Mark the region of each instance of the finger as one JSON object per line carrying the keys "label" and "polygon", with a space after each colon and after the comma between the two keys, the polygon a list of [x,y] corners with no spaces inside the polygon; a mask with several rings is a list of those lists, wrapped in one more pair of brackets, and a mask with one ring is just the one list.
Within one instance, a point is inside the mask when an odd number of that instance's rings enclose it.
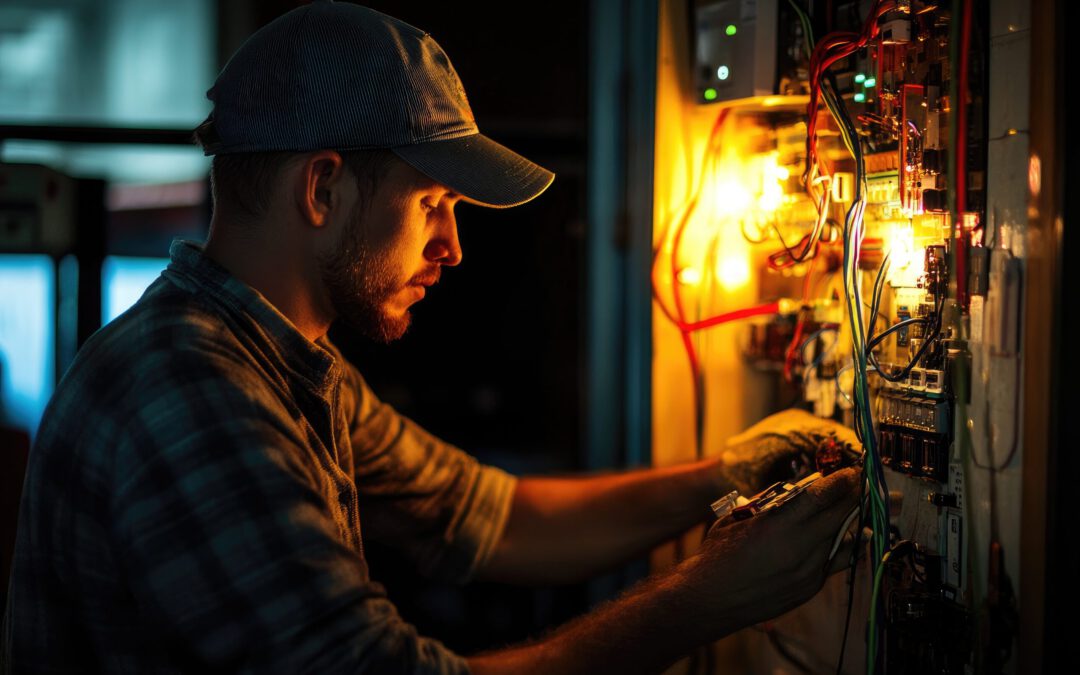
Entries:
{"label": "finger", "polygon": [[826,541],[830,558],[835,555],[836,550],[840,545],[841,538],[848,532],[859,517],[858,492],[856,488],[851,494],[851,499],[844,498],[831,503],[823,510],[813,514],[803,521],[801,526],[808,535]]}
{"label": "finger", "polygon": [[845,513],[857,504],[861,481],[863,480],[860,469],[849,467],[819,479],[807,487],[806,493],[794,501],[799,504],[801,518],[813,518],[824,516],[826,520],[831,520],[834,513]]}

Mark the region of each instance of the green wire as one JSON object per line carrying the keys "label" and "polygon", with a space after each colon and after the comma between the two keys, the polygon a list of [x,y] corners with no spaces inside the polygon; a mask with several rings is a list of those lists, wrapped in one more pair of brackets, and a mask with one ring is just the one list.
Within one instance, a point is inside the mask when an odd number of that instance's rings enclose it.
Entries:
{"label": "green wire", "polygon": [[[867,360],[860,345],[865,345],[865,333],[861,322],[852,320],[858,311],[852,312],[852,305],[858,306],[858,293],[854,292],[857,282],[857,271],[853,270],[845,277],[849,280],[848,287],[853,291],[847,294],[857,365],[854,393],[863,404],[859,406],[863,427],[870,434],[873,430],[866,379]],[[832,88],[826,85],[821,88],[821,93],[827,107],[838,124],[845,146],[857,164],[859,179],[856,184],[857,196],[852,208],[860,209],[853,219],[857,224],[862,222],[862,203],[865,192],[865,175],[861,154],[857,148],[858,140],[852,134],[852,130],[843,120],[836,93]],[[801,22],[805,34],[804,49],[808,57],[813,57],[810,45],[814,42],[812,28],[807,15],[794,0],[787,0]],[[876,508],[871,509],[878,531],[884,524],[887,530],[887,515],[883,518],[885,505],[878,490],[871,490],[871,502]],[[845,261],[854,257],[850,247],[852,238],[850,230],[845,227]],[[871,469],[875,469],[875,458],[871,455]]]}
{"label": "green wire", "polygon": [[[858,291],[858,270],[853,263],[856,253],[854,249],[855,232],[862,224],[866,186],[866,175],[859,141],[842,115],[837,93],[826,82],[821,88],[821,96],[840,130],[845,147],[856,162],[856,195],[844,223],[844,273],[849,324],[852,331],[853,364],[856,368],[853,391],[854,399],[858,401],[860,424],[872,448],[873,444],[873,422],[867,376],[866,333],[861,318],[860,295]],[[887,547],[888,525],[888,507],[881,494],[880,485],[874,487],[881,470],[875,452],[867,452],[864,472],[871,483],[870,502],[875,544],[874,551],[882,551]],[[878,565],[871,602],[868,649],[867,654],[868,672],[873,673],[876,662],[877,646],[877,607],[882,572],[889,555],[887,550]],[[808,58],[812,58],[813,33],[808,17],[794,0],[787,0],[800,20],[806,37],[804,48]],[[810,168],[808,155],[807,172]],[[875,313],[869,320],[874,321]]]}
{"label": "green wire", "polygon": [[[854,258],[854,229],[861,226],[864,206],[863,199],[865,192],[865,172],[858,140],[853,136],[849,127],[844,121],[839,109],[840,104],[834,91],[827,85],[821,88],[822,96],[828,109],[838,124],[845,146],[856,162],[858,179],[856,187],[858,193],[851,212],[845,220],[845,269],[849,270],[845,275],[849,320],[852,330],[854,358],[857,367],[853,393],[859,402],[859,413],[862,427],[868,436],[873,434],[873,424],[867,380],[867,357],[865,353],[866,335],[860,316],[857,269],[850,263]],[[870,489],[871,516],[873,522],[877,551],[887,547],[888,517],[887,506],[879,489]],[[872,673],[876,661],[877,641],[877,603],[880,586],[880,576],[872,598],[870,630],[871,638],[868,653],[869,669]],[[867,473],[875,484],[880,471],[876,453],[867,453],[868,462]],[[812,40],[812,31],[807,17],[793,0],[788,1],[799,17],[808,38]]]}
{"label": "green wire", "polygon": [[884,555],[875,572],[874,578],[869,621],[870,625],[868,638],[867,661],[867,672],[871,674],[874,672],[876,663],[877,642],[876,619],[878,598],[880,594],[880,587],[886,563],[891,555],[892,551],[888,551]]}
{"label": "green wire", "polygon": [[797,4],[794,0],[788,0],[789,4],[796,13],[802,25],[806,39],[803,44],[805,53],[808,58],[812,57],[812,48],[809,46],[815,42],[811,25],[807,16]]}

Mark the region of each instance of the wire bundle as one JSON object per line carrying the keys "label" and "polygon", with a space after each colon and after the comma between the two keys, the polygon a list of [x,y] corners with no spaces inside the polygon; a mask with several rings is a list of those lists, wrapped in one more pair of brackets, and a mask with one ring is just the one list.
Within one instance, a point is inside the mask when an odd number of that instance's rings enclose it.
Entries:
{"label": "wire bundle", "polygon": [[[846,214],[843,226],[843,258],[842,271],[849,326],[851,333],[854,376],[853,397],[856,432],[865,449],[864,472],[868,487],[869,523],[873,531],[870,554],[872,569],[880,570],[889,550],[889,533],[888,490],[879,453],[873,420],[868,372],[878,367],[872,353],[873,325],[876,320],[878,299],[885,275],[879,273],[875,286],[875,300],[869,322],[864,319],[858,261],[864,234],[863,218],[866,204],[866,170],[862,147],[857,131],[827,72],[831,66],[868,45],[878,34],[878,18],[896,7],[895,2],[876,0],[860,32],[833,31],[816,43],[810,56],[810,99],[808,106],[805,183],[808,193],[814,196],[813,187],[818,176],[828,174],[828,167],[817,153],[819,109],[823,101],[837,124],[843,141],[855,163],[854,199]],[[872,673],[878,661],[877,651],[883,622],[879,622],[878,588],[874,588],[871,607],[866,669]],[[810,43],[812,34],[808,16],[794,1],[789,1],[798,15]]]}

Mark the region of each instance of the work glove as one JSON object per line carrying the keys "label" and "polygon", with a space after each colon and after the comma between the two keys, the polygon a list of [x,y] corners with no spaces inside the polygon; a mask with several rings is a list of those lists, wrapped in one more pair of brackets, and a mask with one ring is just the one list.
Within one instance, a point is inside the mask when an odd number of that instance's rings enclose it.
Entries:
{"label": "work glove", "polygon": [[778,481],[789,481],[820,469],[819,463],[823,458],[822,447],[846,446],[848,450],[861,451],[861,446],[853,430],[829,419],[820,418],[800,409],[792,408],[770,415],[739,434],[728,439],[721,455],[727,479],[741,495],[750,497]]}

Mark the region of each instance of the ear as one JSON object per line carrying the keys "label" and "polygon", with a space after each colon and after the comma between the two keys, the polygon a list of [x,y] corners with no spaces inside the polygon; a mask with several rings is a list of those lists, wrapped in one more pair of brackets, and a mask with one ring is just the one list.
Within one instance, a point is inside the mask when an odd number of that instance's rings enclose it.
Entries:
{"label": "ear", "polygon": [[330,212],[340,204],[342,199],[341,188],[344,170],[342,158],[338,152],[331,150],[323,150],[308,155],[300,170],[299,179],[296,183],[296,199],[302,215],[307,223],[314,227],[322,227],[328,223]]}

